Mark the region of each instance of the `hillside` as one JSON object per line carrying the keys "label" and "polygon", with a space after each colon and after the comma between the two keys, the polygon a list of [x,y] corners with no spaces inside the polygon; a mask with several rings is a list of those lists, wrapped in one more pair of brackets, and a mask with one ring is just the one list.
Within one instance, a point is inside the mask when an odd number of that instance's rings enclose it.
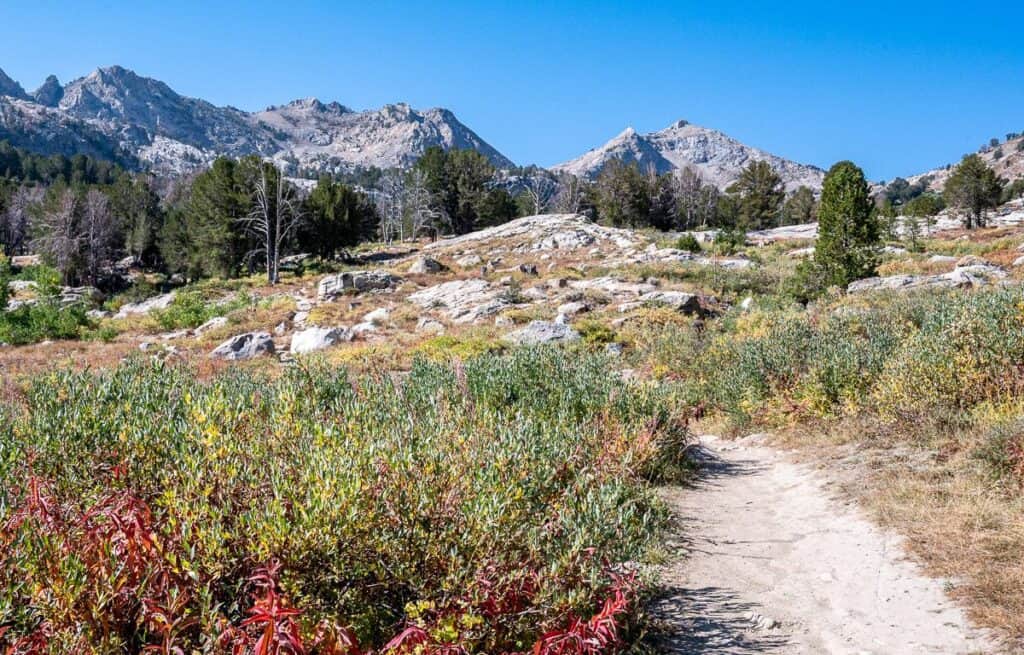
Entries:
{"label": "hillside", "polygon": [[[1010,182],[1024,177],[1024,135],[1002,142],[999,146],[981,148],[977,154],[995,171],[997,175]],[[916,183],[925,178],[929,179],[928,188],[934,191],[942,191],[956,161],[951,165],[938,168],[906,178],[912,184]]]}
{"label": "hillside", "polygon": [[614,159],[636,162],[643,168],[652,166],[660,173],[690,167],[698,171],[705,181],[724,189],[737,179],[741,169],[751,161],[767,160],[782,178],[788,190],[793,190],[802,185],[819,190],[825,173],[819,168],[794,162],[746,145],[716,130],[694,125],[683,119],[662,130],[646,134],[639,134],[632,128],[628,128],[613,139],[575,159],[557,165],[552,169],[594,179],[607,163]]}
{"label": "hillside", "polygon": [[430,146],[477,149],[499,167],[509,167],[513,164],[443,107],[420,111],[403,104],[385,106],[377,110],[355,111],[336,103],[324,104],[315,99],[300,100],[252,113],[180,95],[163,82],[140,76],[125,68],[114,66],[98,69],[63,86],[52,75],[31,96],[0,70],[0,137],[20,147],[45,154],[87,154],[148,165],[159,172],[178,173],[198,169],[220,155],[238,156],[257,153],[274,158],[291,171],[332,172],[372,166],[383,168],[409,165]]}

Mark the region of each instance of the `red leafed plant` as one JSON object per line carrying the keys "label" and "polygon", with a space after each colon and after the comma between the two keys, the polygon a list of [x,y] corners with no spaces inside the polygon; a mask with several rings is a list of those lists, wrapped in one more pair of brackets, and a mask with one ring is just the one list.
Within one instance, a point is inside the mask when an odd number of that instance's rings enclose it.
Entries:
{"label": "red leafed plant", "polygon": [[[45,607],[39,625],[30,633],[8,642],[4,655],[46,653],[56,638],[61,647],[87,648],[91,643],[106,643],[135,634],[138,626],[144,624],[161,636],[161,644],[144,648],[167,655],[183,652],[175,646],[176,637],[193,622],[184,616],[189,592],[165,556],[167,545],[159,541],[150,509],[143,500],[124,488],[107,493],[85,510],[73,503],[61,504],[45,480],[31,474],[27,480],[23,502],[0,529],[0,551],[22,538],[21,547],[31,550],[34,564],[29,571],[22,571],[31,596],[22,599],[27,605]],[[83,577],[68,573],[65,561],[79,561]],[[9,567],[0,552],[0,574]],[[0,648],[11,635],[0,634]]]}
{"label": "red leafed plant", "polygon": [[221,635],[221,645],[230,648],[233,655],[329,655],[364,655],[351,631],[322,621],[318,626],[314,638],[308,648],[304,643],[298,618],[302,611],[290,606],[278,586],[280,563],[276,561],[257,570],[248,580],[254,588],[253,605],[248,611],[250,616],[237,627],[231,627]]}
{"label": "red leafed plant", "polygon": [[620,645],[619,622],[617,618],[628,612],[636,587],[635,574],[624,576],[617,576],[611,589],[611,596],[605,600],[601,610],[587,621],[573,616],[565,629],[549,631],[534,644],[533,655],[605,655]]}

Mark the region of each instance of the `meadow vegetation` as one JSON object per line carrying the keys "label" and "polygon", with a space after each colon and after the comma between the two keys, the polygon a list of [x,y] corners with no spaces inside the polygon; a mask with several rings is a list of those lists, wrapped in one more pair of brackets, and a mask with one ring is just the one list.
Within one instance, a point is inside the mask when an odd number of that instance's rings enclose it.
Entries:
{"label": "meadow vegetation", "polygon": [[687,432],[662,386],[620,383],[603,357],[535,348],[440,365],[420,358],[400,380],[385,371],[351,378],[344,370],[307,361],[273,377],[241,368],[200,379],[192,369],[137,360],[104,372],[55,372],[33,379],[17,402],[0,406],[0,562],[0,637],[11,653],[231,652],[238,653],[441,653],[480,652],[590,653],[624,644],[636,616],[645,563],[666,516],[649,483],[683,475]]}

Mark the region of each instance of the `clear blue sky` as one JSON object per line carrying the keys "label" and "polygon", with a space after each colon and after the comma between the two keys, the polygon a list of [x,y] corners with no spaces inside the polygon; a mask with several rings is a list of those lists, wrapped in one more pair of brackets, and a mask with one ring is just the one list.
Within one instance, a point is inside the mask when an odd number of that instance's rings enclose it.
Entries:
{"label": "clear blue sky", "polygon": [[251,110],[309,95],[363,109],[405,100],[416,107],[444,106],[517,163],[555,164],[600,144],[630,125],[641,131],[657,130],[680,118],[723,131],[753,146],[824,167],[844,157],[856,161],[874,180],[909,174],[954,161],[990,138],[1024,130],[1024,2],[710,2],[304,2],[300,0],[235,2],[83,2],[67,0],[4,0],[0,5],[0,67],[31,90],[50,72],[66,81],[115,62],[164,81],[181,93]]}

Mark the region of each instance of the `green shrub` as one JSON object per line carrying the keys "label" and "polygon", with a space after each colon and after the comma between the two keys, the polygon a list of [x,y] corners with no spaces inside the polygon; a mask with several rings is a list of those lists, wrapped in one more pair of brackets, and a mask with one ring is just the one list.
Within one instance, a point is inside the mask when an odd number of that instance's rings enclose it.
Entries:
{"label": "green shrub", "polygon": [[685,233],[678,238],[675,245],[676,249],[694,253],[698,253],[702,251],[702,247],[700,243],[692,233]]}
{"label": "green shrub", "polygon": [[158,643],[165,638],[146,617],[153,607],[167,608],[176,627],[170,643],[186,652],[202,650],[247,616],[254,572],[273,580],[261,593],[275,593],[302,613],[300,630],[307,636],[320,626],[349,626],[365,648],[378,648],[408,625],[429,644],[451,643],[470,652],[528,651],[541,634],[568,626],[571,616],[589,617],[622,582],[614,571],[641,559],[666,518],[646,479],[670,474],[686,444],[686,434],[657,388],[624,384],[608,371],[604,357],[544,349],[518,349],[509,356],[484,356],[455,367],[418,361],[400,384],[387,373],[350,380],[343,371],[316,365],[290,368],[275,380],[240,368],[203,380],[186,369],[137,361],[105,374],[55,372],[35,381],[25,392],[24,407],[0,408],[0,472],[7,483],[0,490],[0,543],[0,620],[17,639],[46,624],[51,652],[70,652],[83,645],[107,654]]}
{"label": "green shrub", "polygon": [[83,328],[91,325],[84,307],[78,304],[62,308],[56,301],[47,300],[35,303],[22,305],[13,310],[0,311],[0,342],[16,345],[35,343],[50,339],[75,339],[79,337]]}
{"label": "green shrub", "polygon": [[251,300],[247,295],[240,294],[227,301],[210,302],[200,290],[182,290],[177,293],[171,303],[165,309],[155,310],[151,313],[160,326],[166,330],[171,330],[197,327],[214,317],[226,315],[232,311],[249,305]]}

